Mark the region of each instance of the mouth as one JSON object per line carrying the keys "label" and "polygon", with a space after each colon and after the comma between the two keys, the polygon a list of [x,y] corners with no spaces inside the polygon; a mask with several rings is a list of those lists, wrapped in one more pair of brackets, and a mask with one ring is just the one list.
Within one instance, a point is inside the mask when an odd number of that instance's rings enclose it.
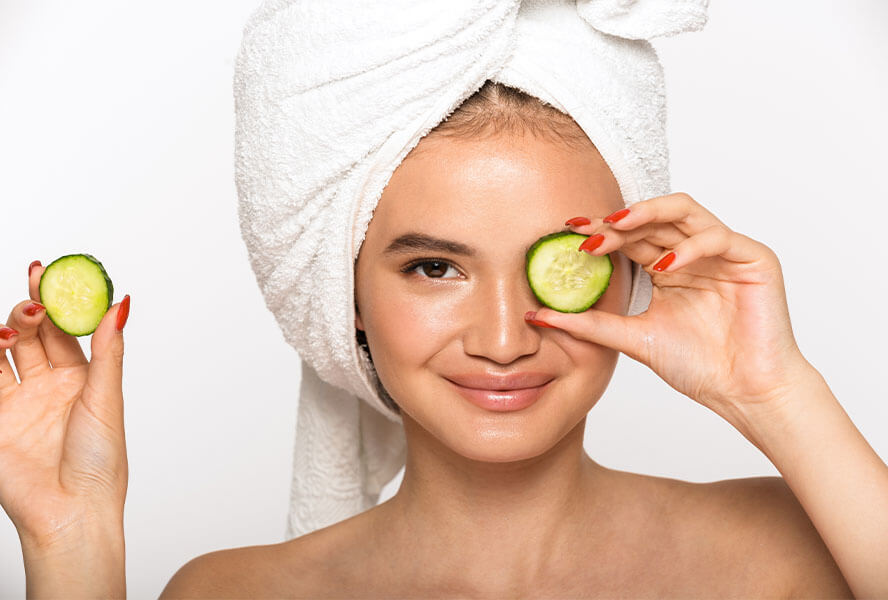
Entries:
{"label": "mouth", "polygon": [[554,375],[541,372],[519,372],[501,375],[487,373],[467,373],[450,375],[444,378],[457,385],[467,388],[494,391],[508,391],[539,387],[554,379]]}
{"label": "mouth", "polygon": [[504,377],[493,377],[486,375],[473,375],[445,378],[455,389],[462,396],[473,404],[485,410],[497,412],[511,412],[525,409],[537,402],[548,388],[555,376],[536,373],[521,373]]}

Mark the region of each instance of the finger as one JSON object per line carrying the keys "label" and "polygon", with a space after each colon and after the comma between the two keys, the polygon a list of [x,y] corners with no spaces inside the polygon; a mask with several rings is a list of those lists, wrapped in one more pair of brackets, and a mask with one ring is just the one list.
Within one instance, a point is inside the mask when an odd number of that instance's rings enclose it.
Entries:
{"label": "finger", "polygon": [[128,318],[130,301],[128,294],[121,302],[112,306],[103,317],[91,340],[91,357],[88,370],[86,387],[90,392],[83,398],[97,414],[116,419],[122,419],[123,411],[122,384],[122,373],[124,350],[123,332],[117,330],[118,324],[121,328]]}
{"label": "finger", "polygon": [[[88,361],[76,337],[66,333],[58,328],[48,317],[41,321],[38,330],[39,337],[42,342],[49,361],[53,368],[87,365]],[[32,300],[40,301],[40,294],[39,289],[40,279],[45,269],[38,261],[34,261],[29,268],[29,290]]]}
{"label": "finger", "polygon": [[[41,340],[38,335],[38,327],[41,320],[45,318],[45,308],[41,305],[30,300],[26,300],[17,304],[12,310],[7,321],[7,326],[19,331],[18,341],[11,347],[10,352],[19,376],[22,381],[31,376],[39,374],[51,368]],[[30,313],[33,307],[38,309],[32,314],[26,314],[26,308]]]}
{"label": "finger", "polygon": [[628,213],[617,221],[608,223],[613,230],[625,231],[649,223],[673,223],[683,233],[689,237],[714,225],[719,224],[726,227],[717,217],[697,202],[687,194],[680,192],[648,199],[632,204],[628,209]]}
{"label": "finger", "polygon": [[635,242],[624,245],[618,250],[631,260],[636,263],[643,266],[658,260],[658,257],[662,256],[664,252],[664,248],[660,245],[651,243],[643,239]]}
{"label": "finger", "polygon": [[7,358],[7,354],[6,350],[16,343],[19,336],[14,330],[0,323],[0,398],[2,398],[4,393],[10,388],[18,384],[15,374]]}
{"label": "finger", "polygon": [[[718,257],[734,262],[747,263],[768,258],[771,251],[764,245],[746,236],[735,232],[723,226],[714,225],[701,232],[688,238],[673,248],[666,251],[648,263],[642,263],[650,273],[672,272],[706,257]],[[652,267],[671,252],[676,256],[662,271],[654,271]]]}
{"label": "finger", "polygon": [[544,307],[536,311],[535,319],[563,330],[576,339],[598,344],[621,352],[634,359],[642,361],[645,340],[642,315],[628,317],[599,309],[592,308],[580,313],[564,313]]}
{"label": "finger", "polygon": [[[601,256],[619,250],[625,254],[632,260],[641,264],[645,264],[651,260],[650,255],[653,250],[655,256],[662,254],[663,248],[673,248],[688,237],[672,224],[651,223],[628,231],[618,231],[610,229],[607,224],[597,227],[591,225],[585,227],[594,227],[590,237],[600,234],[603,238],[598,247],[587,251],[591,254]],[[586,241],[579,248],[587,247]],[[643,241],[648,243],[639,243]]]}

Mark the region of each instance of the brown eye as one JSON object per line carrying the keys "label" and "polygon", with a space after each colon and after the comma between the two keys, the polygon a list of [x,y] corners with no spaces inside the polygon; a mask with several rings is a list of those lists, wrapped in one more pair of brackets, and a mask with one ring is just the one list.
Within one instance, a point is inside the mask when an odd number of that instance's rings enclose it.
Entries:
{"label": "brown eye", "polygon": [[422,261],[424,262],[415,263],[409,270],[423,275],[428,278],[455,278],[453,277],[444,277],[451,269],[457,277],[459,272],[449,263],[444,261]]}
{"label": "brown eye", "polygon": [[420,266],[425,274],[430,277],[443,277],[447,270],[447,263],[437,262],[430,262],[422,263]]}

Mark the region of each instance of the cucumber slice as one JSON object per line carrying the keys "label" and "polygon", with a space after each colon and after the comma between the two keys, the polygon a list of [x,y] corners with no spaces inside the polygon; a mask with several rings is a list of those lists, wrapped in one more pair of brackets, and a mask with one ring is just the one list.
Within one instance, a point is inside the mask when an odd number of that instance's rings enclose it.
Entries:
{"label": "cucumber slice", "polygon": [[46,307],[46,314],[59,329],[73,336],[83,336],[93,333],[97,328],[102,318],[112,304],[113,294],[113,284],[102,264],[90,254],[73,254],[60,257],[47,266],[40,279],[39,289],[41,301]]}
{"label": "cucumber slice", "polygon": [[542,237],[531,246],[526,255],[526,272],[528,281],[534,294],[542,304],[560,312],[574,313],[583,312],[596,303],[608,287],[613,270],[613,263],[608,255],[594,256],[578,249],[586,236],[572,232],[556,232]]}

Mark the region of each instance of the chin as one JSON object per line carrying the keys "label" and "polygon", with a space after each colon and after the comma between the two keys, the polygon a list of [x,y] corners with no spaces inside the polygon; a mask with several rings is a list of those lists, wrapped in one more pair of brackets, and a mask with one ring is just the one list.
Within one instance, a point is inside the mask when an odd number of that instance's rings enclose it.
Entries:
{"label": "chin", "polygon": [[452,452],[470,460],[493,463],[504,463],[528,460],[541,456],[553,448],[582,420],[585,413],[576,415],[574,420],[566,411],[552,411],[541,405],[519,411],[506,413],[485,411],[471,405],[464,405],[447,414],[446,421],[440,419],[442,415],[420,414],[411,417],[422,430]]}
{"label": "chin", "polygon": [[492,436],[488,437],[461,439],[457,444],[449,446],[451,450],[467,459],[479,462],[492,463],[511,463],[531,460],[544,454],[557,444],[558,440],[536,440],[524,438],[512,439],[500,435],[499,431]]}

